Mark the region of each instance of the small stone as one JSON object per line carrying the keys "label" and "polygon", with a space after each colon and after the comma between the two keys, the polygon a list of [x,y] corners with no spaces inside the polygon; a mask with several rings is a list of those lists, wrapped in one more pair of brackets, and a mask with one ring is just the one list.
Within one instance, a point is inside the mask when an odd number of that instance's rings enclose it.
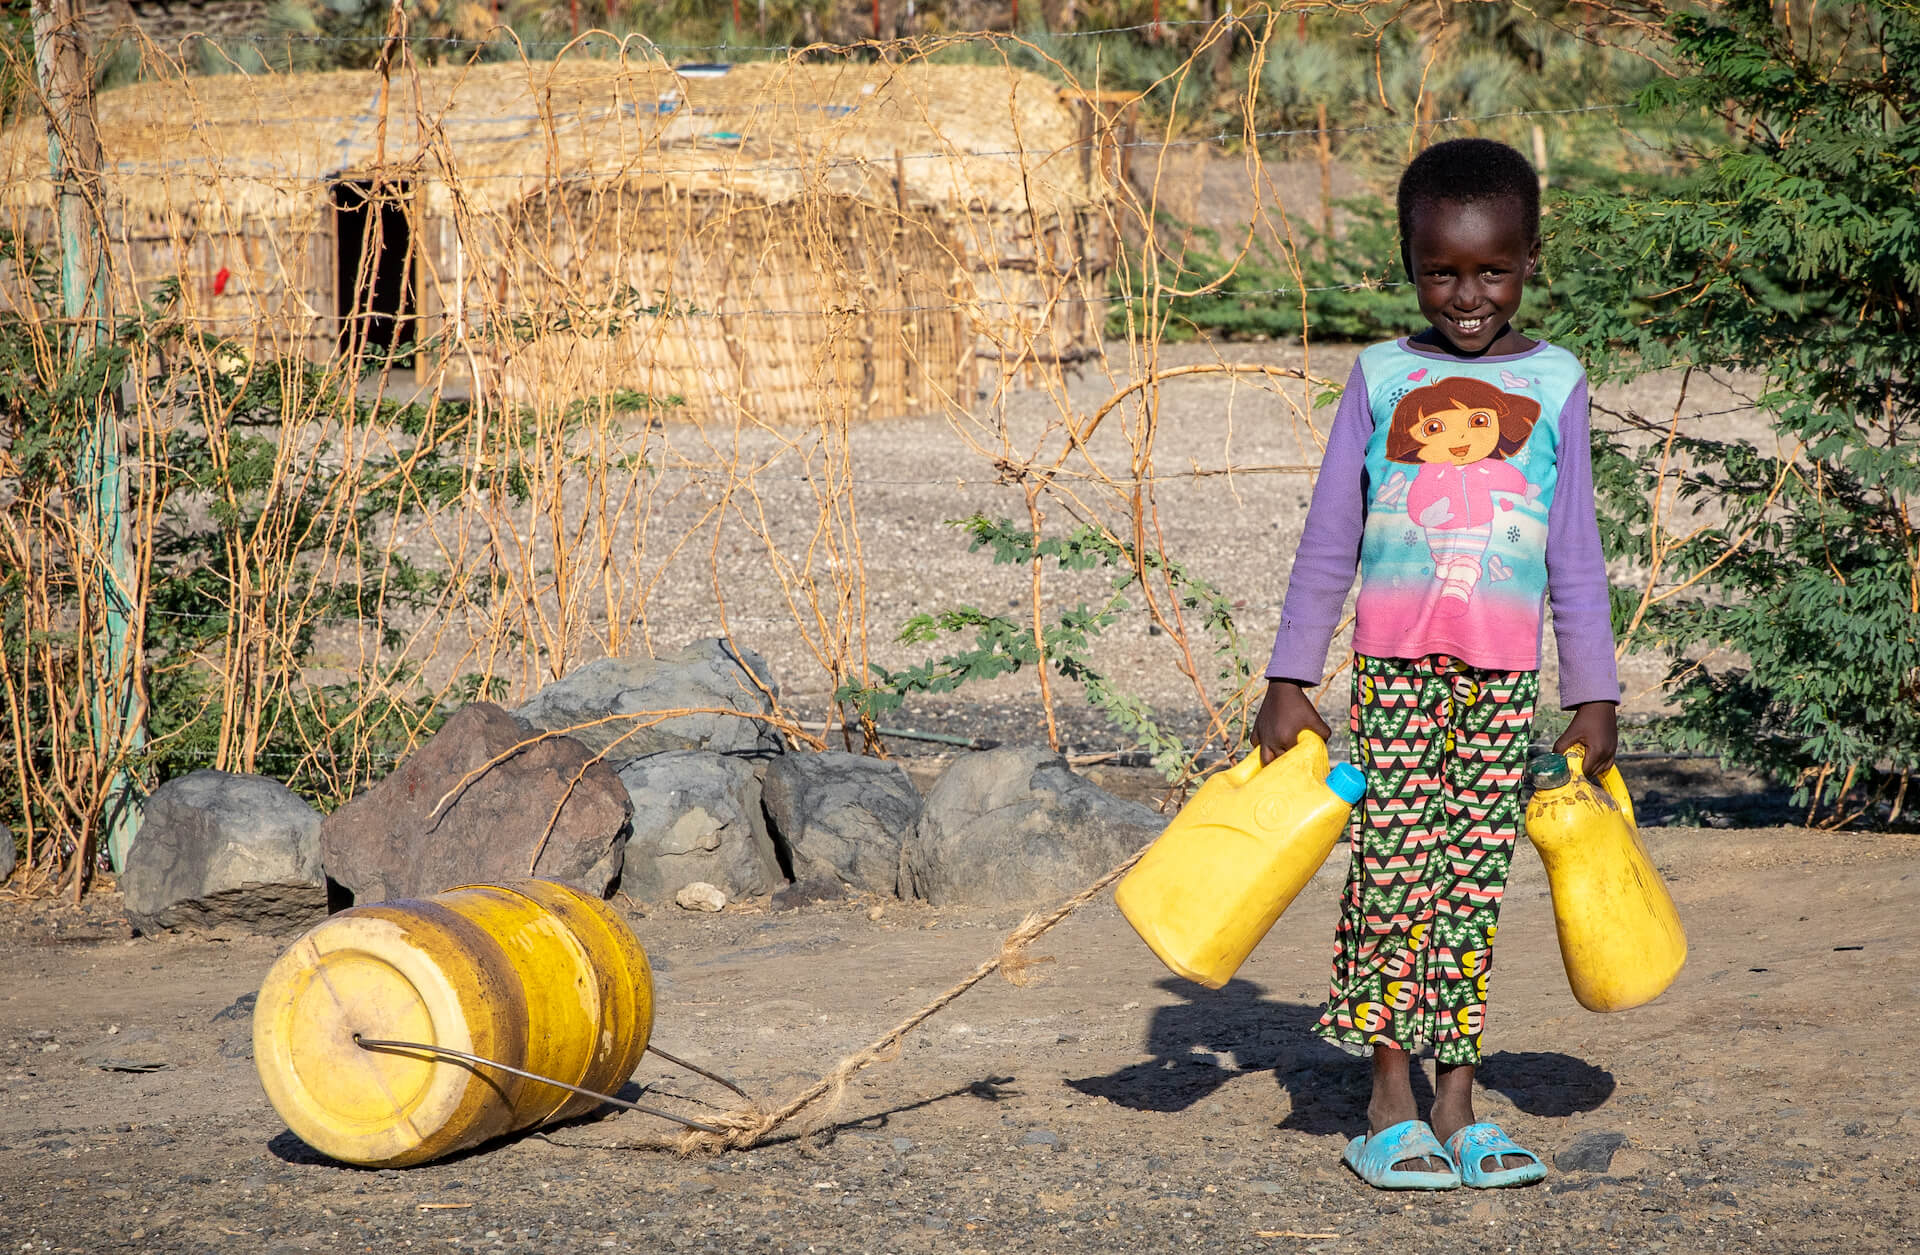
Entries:
{"label": "small stone", "polygon": [[1466,1210],[1466,1214],[1469,1219],[1483,1223],[1497,1219],[1504,1214],[1505,1208],[1501,1200],[1493,1198],[1482,1198],[1474,1201]]}
{"label": "small stone", "polygon": [[721,889],[707,882],[694,882],[683,887],[675,893],[675,902],[683,909],[708,912],[717,912],[723,909],[727,902],[727,896]]}
{"label": "small stone", "polygon": [[906,1137],[895,1137],[892,1141],[892,1146],[895,1151],[901,1153],[905,1153],[913,1148],[914,1143]]}
{"label": "small stone", "polygon": [[884,905],[876,904],[866,912],[866,918],[870,921],[877,921],[883,918],[886,913],[886,909]]}
{"label": "small stone", "polygon": [[1040,1150],[1057,1151],[1063,1148],[1058,1134],[1046,1129],[1034,1129],[1026,1132],[1021,1138],[1020,1145],[1023,1150]]}
{"label": "small stone", "polygon": [[1564,1172],[1584,1171],[1605,1173],[1609,1168],[1614,1155],[1628,1141],[1624,1134],[1611,1131],[1591,1131],[1578,1134],[1569,1145],[1554,1155],[1554,1166]]}

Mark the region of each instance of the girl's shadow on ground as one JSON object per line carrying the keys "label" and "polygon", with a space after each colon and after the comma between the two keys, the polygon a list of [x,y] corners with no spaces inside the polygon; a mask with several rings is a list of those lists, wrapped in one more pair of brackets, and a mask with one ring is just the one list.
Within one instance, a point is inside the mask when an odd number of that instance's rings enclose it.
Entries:
{"label": "girl's shadow on ground", "polygon": [[[1129,1108],[1165,1112],[1180,1111],[1204,1099],[1234,1077],[1248,1072],[1271,1071],[1290,1097],[1290,1111],[1279,1127],[1317,1134],[1354,1131],[1365,1124],[1370,1071],[1366,1059],[1347,1054],[1311,1033],[1321,1008],[1264,999],[1261,986],[1237,979],[1216,992],[1171,976],[1160,986],[1185,1000],[1154,1011],[1144,1044],[1154,1057],[1107,1075],[1068,1080],[1073,1088]],[[1530,1114],[1557,1118],[1602,1106],[1616,1086],[1610,1072],[1559,1052],[1492,1052],[1485,1057],[1478,1079]],[[1423,1110],[1432,1098],[1425,1072],[1415,1072],[1415,1091]]]}

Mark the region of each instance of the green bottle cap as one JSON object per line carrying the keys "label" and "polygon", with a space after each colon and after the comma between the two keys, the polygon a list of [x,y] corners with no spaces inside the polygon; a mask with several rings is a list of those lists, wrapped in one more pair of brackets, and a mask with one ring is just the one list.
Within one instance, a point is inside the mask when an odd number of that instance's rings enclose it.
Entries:
{"label": "green bottle cap", "polygon": [[1535,790],[1557,788],[1570,783],[1572,776],[1570,764],[1564,755],[1553,753],[1534,758],[1528,765],[1528,775]]}

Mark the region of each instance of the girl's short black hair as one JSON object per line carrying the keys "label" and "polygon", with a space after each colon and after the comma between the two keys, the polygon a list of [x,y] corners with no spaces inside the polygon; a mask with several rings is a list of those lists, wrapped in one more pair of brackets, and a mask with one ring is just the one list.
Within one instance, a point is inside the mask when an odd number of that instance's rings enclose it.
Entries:
{"label": "girl's short black hair", "polygon": [[1537,172],[1520,152],[1500,142],[1476,137],[1443,141],[1424,150],[1409,163],[1400,180],[1397,199],[1398,223],[1403,246],[1410,239],[1415,213],[1440,202],[1463,203],[1511,199],[1520,207],[1530,239],[1538,239],[1540,214]]}

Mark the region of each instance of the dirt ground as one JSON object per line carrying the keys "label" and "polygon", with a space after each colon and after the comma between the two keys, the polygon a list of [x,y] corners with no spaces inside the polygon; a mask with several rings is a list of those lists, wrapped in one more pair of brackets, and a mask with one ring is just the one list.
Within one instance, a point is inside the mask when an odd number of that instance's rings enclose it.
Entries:
{"label": "dirt ground", "polygon": [[[693,1160],[629,1147],[663,1130],[640,1114],[613,1114],[406,1171],[357,1170],[320,1159],[291,1136],[265,1100],[250,1060],[249,996],[284,942],[251,936],[131,938],[110,892],[81,908],[0,905],[0,1248],[8,1252],[394,1251],[412,1249],[854,1252],[1160,1251],[1885,1251],[1920,1240],[1920,1080],[1913,1059],[1920,849],[1914,838],[1669,825],[1647,833],[1689,926],[1693,953],[1676,986],[1651,1006],[1607,1017],[1579,1009],[1560,970],[1543,872],[1530,854],[1517,858],[1498,949],[1481,1110],[1551,1160],[1588,1132],[1625,1138],[1606,1171],[1558,1170],[1529,1190],[1401,1196],[1370,1191],[1339,1165],[1341,1146],[1364,1126],[1365,1066],[1308,1035],[1324,985],[1340,867],[1329,864],[1228,988],[1211,993],[1167,975],[1103,899],[1043,938],[1045,983],[1019,989],[993,979],[950,1007],[854,1084],[822,1128],[745,1153]],[[774,1099],[787,1096],[991,955],[1021,914],[858,902],[778,912],[752,904],[712,917],[622,904],[657,966],[656,1042]],[[693,1115],[725,1095],[648,1057],[629,1089]]]}

